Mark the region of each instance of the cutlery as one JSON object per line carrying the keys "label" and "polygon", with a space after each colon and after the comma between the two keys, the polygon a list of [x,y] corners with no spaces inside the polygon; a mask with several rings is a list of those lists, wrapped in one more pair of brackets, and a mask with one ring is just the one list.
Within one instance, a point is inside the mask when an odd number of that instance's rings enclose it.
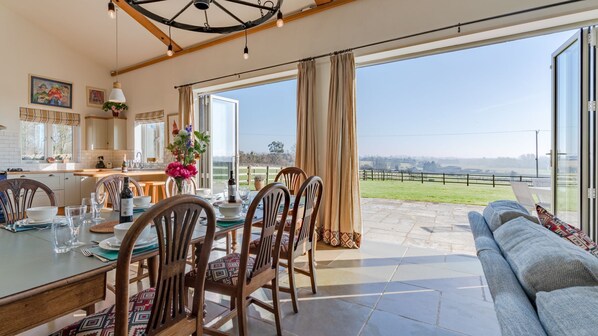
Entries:
{"label": "cutlery", "polygon": [[93,254],[89,249],[85,248],[81,248],[80,250],[83,255],[87,257],[95,257],[99,260],[103,262],[108,262],[109,260],[100,256]]}

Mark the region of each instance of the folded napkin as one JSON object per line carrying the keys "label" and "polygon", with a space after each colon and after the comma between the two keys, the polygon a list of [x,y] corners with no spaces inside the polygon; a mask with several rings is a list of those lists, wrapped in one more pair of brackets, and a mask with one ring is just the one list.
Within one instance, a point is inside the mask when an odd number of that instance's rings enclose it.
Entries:
{"label": "folded napkin", "polygon": [[227,228],[233,226],[235,226],[241,224],[245,222],[245,219],[239,219],[241,220],[231,221],[225,221],[217,220],[216,226],[217,225],[218,227]]}
{"label": "folded napkin", "polygon": [[[105,250],[101,248],[96,246],[97,247],[92,247],[88,249],[95,255],[102,257],[111,261],[117,260],[119,251],[115,251]],[[139,249],[135,249],[132,255],[136,255],[150,251],[158,248],[158,243],[151,245],[150,246]]]}

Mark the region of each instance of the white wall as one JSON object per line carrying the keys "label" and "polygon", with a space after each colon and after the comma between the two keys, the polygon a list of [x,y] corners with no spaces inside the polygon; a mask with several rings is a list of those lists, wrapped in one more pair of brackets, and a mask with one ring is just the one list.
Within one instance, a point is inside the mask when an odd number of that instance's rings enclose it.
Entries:
{"label": "white wall", "polygon": [[[538,6],[546,5],[547,1],[535,0],[522,1],[514,0],[491,1],[469,0],[455,0],[449,1],[427,0],[414,1],[400,0],[360,0],[294,22],[287,23],[282,29],[271,29],[249,36],[250,59],[246,61],[241,58],[244,43],[241,39],[183,56],[122,75],[121,79],[132,113],[164,109],[167,114],[178,110],[178,93],[173,86],[308,57],[419,32]],[[356,56],[450,38],[598,8],[598,1],[593,0],[479,24],[462,28],[460,35],[456,30],[446,31],[367,49],[356,51]],[[327,59],[319,59],[318,64],[318,102],[320,153],[321,158],[325,155],[326,123],[329,67]],[[294,69],[293,65],[248,75],[243,78]],[[235,82],[237,77],[204,84],[208,86],[228,82]]]}
{"label": "white wall", "polygon": [[[35,24],[24,19],[0,4],[0,38],[3,42],[3,47],[0,53],[0,71],[2,79],[0,83],[0,123],[8,128],[0,133],[0,170],[12,167],[23,167],[31,169],[35,169],[34,165],[22,165],[20,159],[20,151],[18,135],[19,127],[19,107],[29,107],[78,113],[82,115],[82,120],[84,124],[84,116],[90,114],[106,114],[100,109],[86,107],[86,85],[110,90],[112,81],[108,69],[103,68],[62,44],[58,38],[38,28]],[[32,104],[28,104],[28,74],[34,74],[44,77],[57,79],[73,83],[73,109],[68,109]],[[83,157],[93,156],[93,154],[83,153]]]}

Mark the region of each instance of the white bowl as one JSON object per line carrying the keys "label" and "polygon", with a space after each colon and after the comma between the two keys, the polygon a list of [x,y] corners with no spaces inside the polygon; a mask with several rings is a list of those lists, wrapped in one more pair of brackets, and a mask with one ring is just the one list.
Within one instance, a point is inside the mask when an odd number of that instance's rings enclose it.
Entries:
{"label": "white bowl", "polygon": [[150,205],[151,201],[151,196],[137,196],[133,198],[133,200],[134,206],[139,207],[147,207]]}
{"label": "white bowl", "polygon": [[225,217],[230,217],[228,218],[237,217],[240,215],[242,208],[242,203],[233,203],[223,202],[218,206],[219,208],[220,213]]}
{"label": "white bowl", "polygon": [[196,195],[201,197],[206,198],[210,197],[212,193],[211,189],[207,188],[199,188],[197,189],[196,190]]}
{"label": "white bowl", "polygon": [[54,206],[44,206],[40,207],[34,207],[26,209],[27,217],[35,221],[42,221],[49,220],[55,217],[58,211],[58,208]]}
{"label": "white bowl", "polygon": [[[132,222],[125,222],[127,223],[122,223],[114,226],[114,232],[115,236],[118,241],[118,242],[122,242],[126,234],[130,228],[134,223]],[[150,225],[147,225],[144,229],[139,236],[137,240],[140,241],[149,239],[151,231],[150,230]]]}

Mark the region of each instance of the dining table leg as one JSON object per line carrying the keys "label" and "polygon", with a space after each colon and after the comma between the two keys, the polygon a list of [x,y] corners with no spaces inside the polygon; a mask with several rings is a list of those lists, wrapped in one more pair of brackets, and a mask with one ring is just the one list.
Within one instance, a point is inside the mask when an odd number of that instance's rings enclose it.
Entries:
{"label": "dining table leg", "polygon": [[233,253],[236,251],[237,245],[237,229],[231,231],[232,238],[231,236],[231,251],[229,251]]}
{"label": "dining table leg", "polygon": [[154,256],[147,259],[150,287],[154,288],[155,287],[157,283],[158,271],[158,256]]}

